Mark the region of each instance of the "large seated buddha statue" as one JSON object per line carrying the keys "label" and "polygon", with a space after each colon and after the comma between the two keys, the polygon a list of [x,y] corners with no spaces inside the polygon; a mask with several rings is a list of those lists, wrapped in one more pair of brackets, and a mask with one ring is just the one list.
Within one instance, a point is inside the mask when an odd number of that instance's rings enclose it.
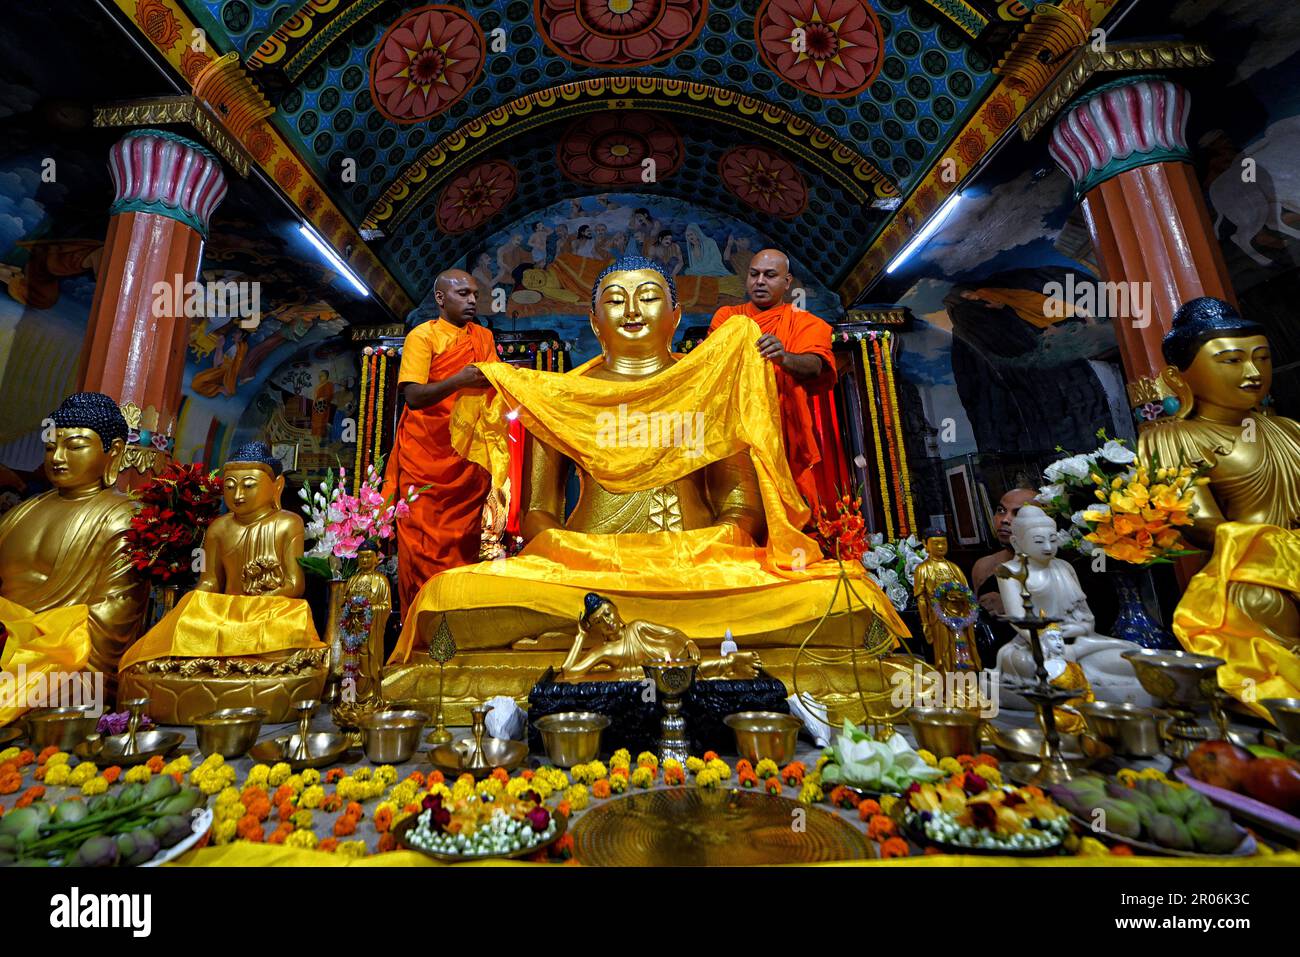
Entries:
{"label": "large seated buddha statue", "polygon": [[[740,648],[760,654],[763,670],[789,684],[796,650],[831,603],[839,570],[801,530],[810,515],[785,462],[774,373],[754,346],[760,331],[748,317],[732,319],[685,357],[672,354],[669,347],[681,314],[673,282],[655,262],[630,256],[601,272],[590,297],[590,320],[603,354],[563,375],[490,362],[479,366],[496,391],[459,399],[452,422],[452,442],[461,454],[489,469],[496,489],[506,488],[509,471],[508,425],[517,417],[528,431],[520,500],[521,528],[527,544],[519,555],[441,572],[425,583],[408,614],[384,678],[385,699],[432,697],[438,670],[428,664],[421,624],[446,620],[459,651],[446,668],[447,719],[454,722],[469,704],[501,693],[523,700],[541,672],[561,666],[571,650],[587,592],[608,597],[628,620],[659,623],[686,636],[706,659],[720,659],[720,644],[729,628]],[[847,649],[860,642],[876,619],[895,636],[908,634],[890,603],[857,567],[854,586],[869,604],[850,615],[842,600],[816,633],[815,645]],[[800,668],[800,690],[817,696],[852,695],[855,676],[845,667]],[[563,494],[570,469],[576,471],[581,491],[571,509]],[[891,670],[871,670],[876,681],[887,681]]]}
{"label": "large seated buddha statue", "polygon": [[[0,518],[0,623],[8,633],[0,659],[0,667],[14,676],[26,672],[28,685],[43,676],[87,670],[104,673],[105,694],[111,697],[119,658],[139,634],[147,590],[132,568],[126,537],[134,511],[127,496],[114,489],[127,437],[127,423],[112,397],[99,393],[78,393],[68,397],[50,417],[45,438],[44,471],[53,489],[20,504]],[[0,724],[10,722],[24,710],[18,703],[32,698],[8,681],[5,686],[19,692],[15,701],[0,701]]]}
{"label": "large seated buddha statue", "polygon": [[293,701],[320,697],[326,677],[326,647],[318,638],[304,594],[306,581],[298,559],[303,555],[304,525],[300,517],[280,507],[285,482],[280,463],[264,443],[251,443],[236,450],[222,469],[223,499],[229,512],[212,521],[204,537],[202,570],[196,586],[121,659],[121,695],[151,697],[151,715],[161,723],[186,724],[203,713],[219,708],[255,706],[269,710],[271,722],[287,720]]}
{"label": "large seated buddha statue", "polygon": [[1226,301],[1201,296],[1182,305],[1162,343],[1165,359],[1172,364],[1162,375],[1182,404],[1175,416],[1153,422],[1138,437],[1142,455],[1158,457],[1160,464],[1204,463],[1210,483],[1197,489],[1190,538],[1211,551],[1207,566],[1192,578],[1173,618],[1173,631],[1187,650],[1224,658],[1228,663],[1217,672],[1221,685],[1265,718],[1268,714],[1257,702],[1270,698],[1300,696],[1300,451],[1300,422],[1271,414],[1267,404],[1272,374],[1271,352],[1262,326],[1243,317]]}

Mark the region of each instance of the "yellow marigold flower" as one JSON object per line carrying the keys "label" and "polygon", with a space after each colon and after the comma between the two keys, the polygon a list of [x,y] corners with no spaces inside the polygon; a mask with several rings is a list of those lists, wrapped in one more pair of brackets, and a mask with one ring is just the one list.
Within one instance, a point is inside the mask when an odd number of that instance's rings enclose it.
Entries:
{"label": "yellow marigold flower", "polygon": [[588,768],[586,764],[578,764],[573,766],[569,769],[569,773],[573,781],[580,783],[589,783],[591,780]]}
{"label": "yellow marigold flower", "polygon": [[765,758],[760,760],[753,770],[755,774],[760,780],[779,775],[779,769],[775,761],[769,758]]}
{"label": "yellow marigold flower", "polygon": [[1117,777],[1120,782],[1128,786],[1132,786],[1139,778],[1139,773],[1136,769],[1130,768],[1123,768],[1117,773]]}
{"label": "yellow marigold flower", "polygon": [[61,786],[68,785],[71,775],[71,770],[67,764],[60,764],[47,769],[44,782],[48,786]]}
{"label": "yellow marigold flower", "polygon": [[[125,783],[138,783],[143,784],[148,782],[152,776],[152,771],[144,764],[138,764],[128,769],[123,777]],[[48,768],[47,771],[47,780],[49,773]],[[239,794],[236,790],[236,798]]]}
{"label": "yellow marigold flower", "polygon": [[542,800],[546,799],[552,794],[555,789],[547,776],[538,773],[533,778],[531,782],[532,789],[537,793]]}
{"label": "yellow marigold flower", "polygon": [[321,776],[319,770],[313,768],[309,768],[301,771],[300,776],[305,786],[309,787],[321,784]]}
{"label": "yellow marigold flower", "polygon": [[[620,748],[614,754],[611,759],[612,764],[624,766],[629,766],[631,762],[631,755],[629,750],[625,748]],[[16,754],[18,749],[14,749]]]}
{"label": "yellow marigold flower", "polygon": [[290,766],[284,762],[279,762],[270,768],[268,775],[268,785],[273,788],[278,788],[281,784],[285,783],[292,773]]}
{"label": "yellow marigold flower", "polygon": [[390,818],[397,813],[400,807],[394,802],[386,800],[377,804],[372,815],[372,820],[377,820],[380,814],[386,810]]}
{"label": "yellow marigold flower", "polygon": [[958,761],[953,757],[945,757],[939,761],[938,768],[946,774],[953,775],[961,772],[962,768]]}
{"label": "yellow marigold flower", "polygon": [[67,782],[68,786],[75,787],[79,787],[96,775],[97,771],[95,765],[91,762],[87,761],[79,764],[73,769]]}
{"label": "yellow marigold flower", "polygon": [[5,763],[18,757],[22,750],[16,746],[12,746],[0,751],[0,763]]}
{"label": "yellow marigold flower", "polygon": [[59,751],[49,757],[46,761],[47,775],[49,769],[57,765],[67,765],[70,758],[69,752]]}
{"label": "yellow marigold flower", "polygon": [[602,779],[608,776],[608,771],[605,765],[598,760],[594,760],[588,763],[587,767],[591,774],[591,778],[592,782]]}
{"label": "yellow marigold flower", "polygon": [[990,766],[981,766],[974,769],[977,775],[992,785],[999,786],[1003,784],[1003,779],[1000,769]]}
{"label": "yellow marigold flower", "polygon": [[703,769],[696,776],[696,785],[703,788],[715,788],[719,786],[721,779],[719,772],[710,766]]}
{"label": "yellow marigold flower", "polygon": [[366,781],[370,779],[371,775],[371,768],[364,766],[360,766],[353,770],[351,776],[358,781]]}
{"label": "yellow marigold flower", "polygon": [[320,807],[326,795],[323,787],[319,785],[312,785],[305,788],[299,798],[298,807],[306,809],[312,809]]}
{"label": "yellow marigold flower", "polygon": [[285,780],[284,784],[290,787],[296,796],[301,793],[305,786],[304,782],[301,776],[297,774],[294,774]]}
{"label": "yellow marigold flower", "polygon": [[269,785],[270,767],[265,764],[259,763],[252,766],[248,773],[245,783],[246,786],[260,787],[266,789]]}
{"label": "yellow marigold flower", "polygon": [[505,788],[507,794],[511,797],[517,798],[524,792],[531,788],[531,783],[520,777],[514,777],[508,782]]}
{"label": "yellow marigold flower", "polygon": [[630,777],[631,784],[639,788],[647,789],[653,786],[655,778],[655,771],[647,765],[639,765],[632,773]]}
{"label": "yellow marigold flower", "polygon": [[313,811],[306,809],[300,809],[293,812],[290,816],[290,821],[296,828],[311,829],[313,820]]}
{"label": "yellow marigold flower", "polygon": [[240,789],[232,786],[227,786],[216,796],[215,806],[219,807],[223,805],[235,803],[242,805]]}
{"label": "yellow marigold flower", "polygon": [[1109,856],[1109,849],[1097,839],[1086,835],[1079,840],[1079,847],[1077,852],[1079,856]]}
{"label": "yellow marigold flower", "polygon": [[694,775],[696,775],[706,767],[705,762],[698,757],[688,756],[685,766],[687,771]]}
{"label": "yellow marigold flower", "polygon": [[84,783],[81,788],[81,793],[86,796],[91,796],[104,793],[108,790],[108,782],[106,778],[101,775],[92,778]]}
{"label": "yellow marigold flower", "polygon": [[890,815],[900,800],[897,796],[891,795],[883,795],[878,802],[881,808],[883,814]]}
{"label": "yellow marigold flower", "polygon": [[464,800],[474,793],[474,786],[468,785],[461,781],[457,781],[452,790],[452,801]]}
{"label": "yellow marigold flower", "polygon": [[659,761],[656,755],[647,751],[638,754],[636,762],[638,766],[648,766],[657,769]]}
{"label": "yellow marigold flower", "polygon": [[919,749],[917,752],[918,756],[928,765],[931,767],[938,767],[938,761],[935,755],[930,751],[923,749]]}
{"label": "yellow marigold flower", "polygon": [[716,771],[721,780],[726,780],[730,778],[731,774],[731,770],[730,766],[719,758],[716,758],[708,762],[708,769]]}
{"label": "yellow marigold flower", "polygon": [[412,781],[407,780],[395,786],[390,793],[390,799],[398,808],[403,807],[414,800],[418,791],[417,785]]}
{"label": "yellow marigold flower", "polygon": [[429,787],[427,793],[441,797],[445,801],[452,800],[452,790],[444,783],[437,783]]}
{"label": "yellow marigold flower", "polygon": [[398,779],[398,774],[394,766],[390,765],[382,765],[375,770],[374,775],[375,779],[382,782],[388,787],[396,783]]}
{"label": "yellow marigold flower", "polygon": [[824,796],[822,790],[818,784],[810,781],[806,778],[800,792],[798,799],[800,803],[805,805],[820,802]]}
{"label": "yellow marigold flower", "polygon": [[623,775],[611,775],[609,779],[611,791],[611,793],[618,794],[624,793],[628,785],[628,778]]}
{"label": "yellow marigold flower", "polygon": [[217,821],[214,825],[214,839],[216,844],[227,844],[234,840],[237,830],[237,818],[229,817]]}
{"label": "yellow marigold flower", "polygon": [[504,787],[498,779],[492,777],[488,777],[477,782],[475,790],[481,795],[487,795],[498,796],[504,791]]}
{"label": "yellow marigold flower", "polygon": [[355,858],[365,857],[367,853],[367,849],[364,841],[358,840],[341,842],[337,845],[335,853],[346,857]]}
{"label": "yellow marigold flower", "polygon": [[574,811],[585,809],[589,804],[589,791],[587,787],[581,784],[575,784],[566,790],[565,797]]}
{"label": "yellow marigold flower", "polygon": [[285,846],[300,848],[314,849],[317,844],[317,839],[314,833],[309,830],[295,830],[286,837],[285,842]]}
{"label": "yellow marigold flower", "polygon": [[831,759],[828,755],[822,754],[818,759],[813,770],[816,773],[820,772],[825,765],[830,762]]}

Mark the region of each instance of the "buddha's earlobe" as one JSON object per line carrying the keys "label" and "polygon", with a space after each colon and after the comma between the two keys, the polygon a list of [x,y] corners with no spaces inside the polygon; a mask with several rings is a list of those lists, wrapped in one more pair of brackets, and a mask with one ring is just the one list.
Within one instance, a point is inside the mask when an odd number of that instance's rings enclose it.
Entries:
{"label": "buddha's earlobe", "polygon": [[112,488],[117,482],[122,466],[125,450],[125,443],[123,439],[119,438],[110,443],[109,454],[103,477],[103,483],[106,488]]}
{"label": "buddha's earlobe", "polygon": [[285,476],[282,474],[274,480],[275,495],[274,500],[277,508],[281,507],[282,496],[285,485]]}

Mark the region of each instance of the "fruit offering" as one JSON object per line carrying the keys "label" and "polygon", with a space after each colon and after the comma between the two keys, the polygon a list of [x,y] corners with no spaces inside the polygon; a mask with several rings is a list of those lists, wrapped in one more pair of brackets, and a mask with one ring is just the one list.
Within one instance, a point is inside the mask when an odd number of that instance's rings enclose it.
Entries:
{"label": "fruit offering", "polygon": [[439,795],[427,795],[415,822],[402,839],[410,847],[432,854],[453,857],[488,857],[507,856],[541,847],[558,837],[561,821],[544,806],[539,795],[533,791],[525,791],[517,798],[507,795],[475,794],[449,804]]}
{"label": "fruit offering", "polygon": [[1198,746],[1188,758],[1188,767],[1196,779],[1210,785],[1241,793],[1292,815],[1300,815],[1300,763],[1277,752],[1263,747],[1244,750],[1226,741],[1208,741]]}
{"label": "fruit offering", "polygon": [[1212,805],[1206,797],[1191,789],[1152,778],[1136,778],[1131,785],[1094,776],[1087,776],[1049,788],[1052,797],[1086,823],[1118,838],[1146,842],[1169,850],[1217,855],[1231,854],[1246,837],[1245,831],[1233,823],[1228,812]]}
{"label": "fruit offering", "polygon": [[182,788],[171,775],[158,775],[145,784],[127,783],[118,794],[98,794],[86,800],[71,798],[58,803],[37,803],[10,811],[0,818],[0,866],[44,866],[53,865],[100,867],[140,865],[150,860],[162,849],[174,846],[192,833],[192,811],[204,804],[205,798],[197,788]]}

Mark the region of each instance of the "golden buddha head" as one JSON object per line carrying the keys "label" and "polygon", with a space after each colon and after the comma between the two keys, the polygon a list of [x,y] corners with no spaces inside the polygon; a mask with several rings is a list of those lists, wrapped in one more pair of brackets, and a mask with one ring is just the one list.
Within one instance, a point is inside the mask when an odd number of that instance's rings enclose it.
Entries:
{"label": "golden buddha head", "polygon": [[378,553],[373,547],[361,547],[357,553],[357,566],[359,571],[369,573],[377,570],[379,559]]}
{"label": "golden buddha head", "polygon": [[223,497],[226,507],[238,521],[245,523],[261,519],[280,509],[285,482],[280,461],[273,456],[267,444],[255,442],[240,446],[222,468]]}
{"label": "golden buddha head", "polygon": [[938,529],[931,529],[927,534],[924,544],[929,557],[940,559],[945,558],[948,552],[948,542],[945,533]]}
{"label": "golden buddha head", "polygon": [[781,304],[793,281],[788,257],[779,250],[769,248],[761,250],[752,257],[746,278],[746,291],[750,302],[760,309],[765,310]]}
{"label": "golden buddha head", "polygon": [[593,289],[590,318],[591,327],[606,355],[631,355],[638,356],[667,355],[681,315],[674,283],[660,264],[640,256],[630,256],[616,261],[599,275]]}
{"label": "golden buddha head", "polygon": [[47,478],[62,495],[106,488],[116,483],[126,445],[128,426],[117,404],[110,396],[95,392],[80,392],[70,396],[52,413],[46,433],[44,468]]}
{"label": "golden buddha head", "polygon": [[587,632],[599,638],[604,642],[609,642],[618,638],[623,628],[623,623],[612,601],[595,593],[588,593],[584,600],[584,612],[579,622]]}
{"label": "golden buddha head", "polygon": [[1185,385],[1184,398],[1188,392],[1201,405],[1244,415],[1259,406],[1269,393],[1272,375],[1271,352],[1264,328],[1259,324],[1246,319],[1228,302],[1211,297],[1200,297],[1183,304],[1176,313],[1170,330],[1163,339],[1162,350],[1167,361],[1178,370],[1176,378]]}

